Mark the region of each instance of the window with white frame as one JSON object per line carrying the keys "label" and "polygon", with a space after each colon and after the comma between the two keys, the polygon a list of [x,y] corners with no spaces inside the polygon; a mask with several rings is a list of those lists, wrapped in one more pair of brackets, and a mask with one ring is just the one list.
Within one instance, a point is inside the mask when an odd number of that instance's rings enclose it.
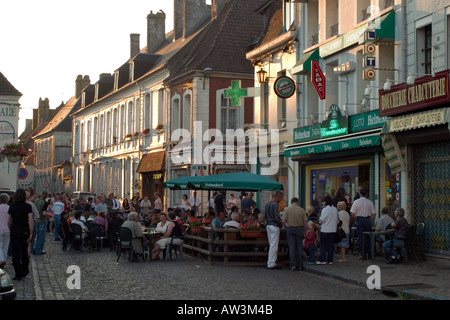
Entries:
{"label": "window with white frame", "polygon": [[237,107],[232,106],[232,99],[230,98],[225,98],[223,94],[221,94],[220,115],[220,129],[222,133],[226,133],[227,128],[228,129],[237,129],[238,114],[237,113]]}

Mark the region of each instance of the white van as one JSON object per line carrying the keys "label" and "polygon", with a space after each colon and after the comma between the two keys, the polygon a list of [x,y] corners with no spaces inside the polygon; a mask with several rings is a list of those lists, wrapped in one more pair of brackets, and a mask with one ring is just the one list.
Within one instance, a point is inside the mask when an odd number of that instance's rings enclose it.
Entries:
{"label": "white van", "polygon": [[71,199],[72,202],[75,199],[80,199],[81,195],[87,202],[87,200],[89,197],[90,196],[90,192],[74,191],[76,192],[73,192],[70,199]]}

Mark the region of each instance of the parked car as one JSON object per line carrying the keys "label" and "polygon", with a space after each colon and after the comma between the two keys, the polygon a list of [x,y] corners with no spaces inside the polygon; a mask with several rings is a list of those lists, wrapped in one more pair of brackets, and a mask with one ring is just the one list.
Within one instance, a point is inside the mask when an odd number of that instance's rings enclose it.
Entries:
{"label": "parked car", "polygon": [[8,273],[2,269],[0,269],[0,300],[15,300],[16,296],[16,293],[13,282]]}
{"label": "parked car", "polygon": [[5,193],[7,194],[11,197],[13,197],[15,194],[15,190],[8,189],[4,188],[0,188],[0,195],[1,193]]}
{"label": "parked car", "polygon": [[90,194],[90,192],[74,191],[76,192],[73,192],[70,199],[71,199],[72,202],[75,199],[80,199],[81,195],[83,198],[83,199],[87,200],[89,198]]}

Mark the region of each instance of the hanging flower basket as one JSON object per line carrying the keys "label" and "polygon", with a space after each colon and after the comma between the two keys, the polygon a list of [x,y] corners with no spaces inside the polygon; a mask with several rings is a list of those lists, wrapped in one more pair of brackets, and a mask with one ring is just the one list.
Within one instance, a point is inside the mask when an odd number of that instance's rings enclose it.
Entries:
{"label": "hanging flower basket", "polygon": [[158,124],[155,129],[156,131],[161,132],[163,131],[163,124]]}
{"label": "hanging flower basket", "polygon": [[0,148],[0,162],[2,162],[6,159],[11,162],[16,162],[23,159],[26,155],[26,151],[22,144],[18,143],[8,143],[10,144],[5,144],[3,148]]}

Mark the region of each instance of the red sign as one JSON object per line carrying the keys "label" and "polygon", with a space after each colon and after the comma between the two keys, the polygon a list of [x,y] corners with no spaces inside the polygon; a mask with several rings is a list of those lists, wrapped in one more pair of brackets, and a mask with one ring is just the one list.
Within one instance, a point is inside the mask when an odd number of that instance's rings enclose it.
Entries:
{"label": "red sign", "polygon": [[49,187],[49,183],[48,182],[44,182],[43,185],[44,188],[48,188]]}
{"label": "red sign", "polygon": [[325,77],[316,60],[312,60],[311,62],[311,66],[312,74],[311,80],[314,85],[319,96],[321,100],[325,99],[326,94],[325,87]]}
{"label": "red sign", "polygon": [[379,91],[380,116],[389,116],[426,108],[432,106],[450,102],[449,81],[449,69],[435,74],[435,76],[426,76],[416,79],[413,85],[408,85],[407,83],[403,83],[393,86],[390,91],[380,90]]}

